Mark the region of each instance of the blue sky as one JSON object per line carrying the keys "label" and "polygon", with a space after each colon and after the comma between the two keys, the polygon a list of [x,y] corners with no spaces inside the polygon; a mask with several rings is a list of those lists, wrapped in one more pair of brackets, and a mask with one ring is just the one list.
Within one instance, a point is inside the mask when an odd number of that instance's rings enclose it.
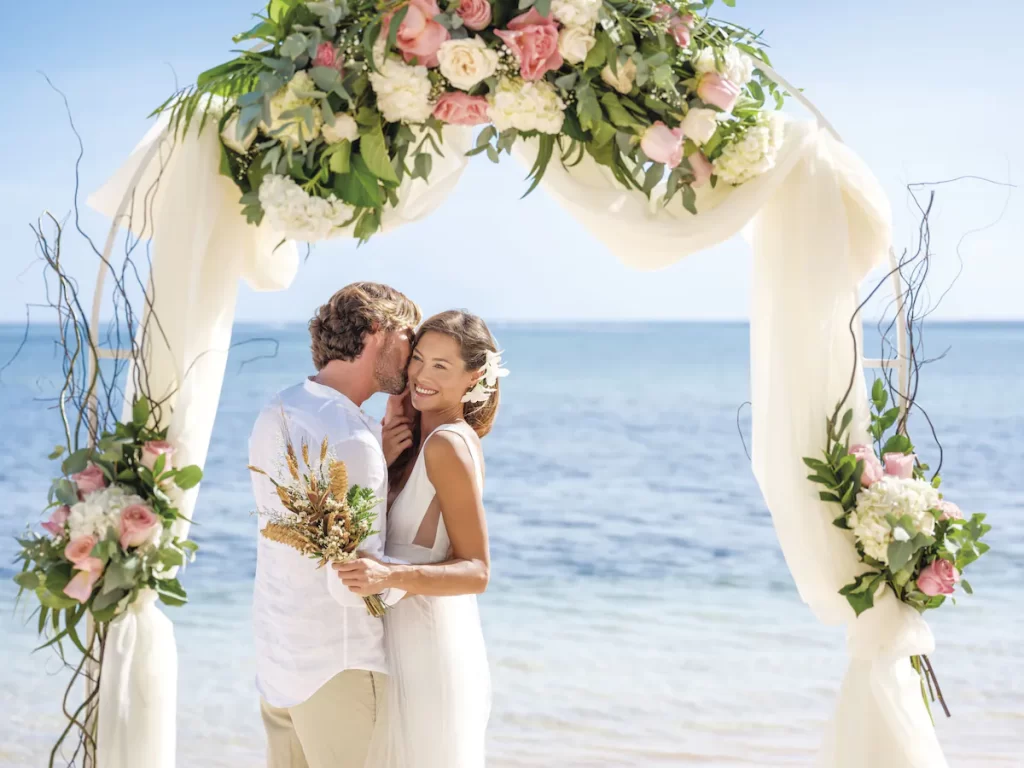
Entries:
{"label": "blue sky", "polygon": [[[904,184],[973,174],[1013,182],[1024,161],[1020,130],[1024,120],[1015,36],[1024,23],[1024,7],[1010,0],[986,2],[984,16],[932,0],[904,0],[884,6],[804,0],[740,0],[728,16],[765,31],[776,68],[810,96],[878,175],[894,202],[897,247],[907,244],[916,219],[908,207]],[[259,295],[242,288],[238,320],[303,321],[335,288],[357,279],[384,280],[407,292],[429,312],[454,306],[467,307],[492,320],[583,319],[745,319],[749,292],[749,255],[742,241],[729,242],[653,275],[628,271],[540,191],[521,201],[523,169],[507,158],[499,167],[478,156],[452,197],[432,218],[360,247],[336,244],[316,247],[289,292]],[[0,128],[0,252],[7,278],[0,285],[0,321],[22,321],[26,303],[42,299],[42,285],[28,225],[46,208],[62,215],[70,209],[76,148],[59,97],[46,86],[41,69],[66,93],[87,149],[81,172],[83,193],[96,188],[126,157],[147,128],[147,114],[173,90],[175,74],[182,84],[229,56],[231,34],[246,28],[259,3],[251,0],[177,0],[173,3],[57,1],[5,9],[6,44],[0,51],[0,81],[5,102]],[[959,267],[955,247],[963,234],[997,224],[967,237],[961,247],[965,272],[935,317],[987,319],[1024,318],[1019,286],[1024,282],[1024,195],[971,181],[940,188],[933,231],[936,256],[932,292],[944,289]],[[95,273],[95,258],[72,242],[67,255],[87,294]],[[105,232],[104,219],[87,212],[83,225],[99,240]]]}

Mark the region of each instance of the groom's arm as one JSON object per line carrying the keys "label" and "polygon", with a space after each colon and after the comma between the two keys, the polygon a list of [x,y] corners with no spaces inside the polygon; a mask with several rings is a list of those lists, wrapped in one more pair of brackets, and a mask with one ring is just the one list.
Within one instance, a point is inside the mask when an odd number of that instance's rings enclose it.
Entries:
{"label": "groom's arm", "polygon": [[[387,471],[381,447],[370,439],[355,437],[331,446],[336,458],[346,464],[350,486],[356,485],[373,490],[380,499],[377,509],[377,519],[373,526],[376,532],[363,541],[359,548],[360,555],[371,557],[382,562],[393,563],[402,563],[385,556],[387,477]],[[388,607],[396,604],[406,595],[405,590],[390,588],[383,590],[379,595]],[[328,578],[338,579],[340,575],[328,568]]]}

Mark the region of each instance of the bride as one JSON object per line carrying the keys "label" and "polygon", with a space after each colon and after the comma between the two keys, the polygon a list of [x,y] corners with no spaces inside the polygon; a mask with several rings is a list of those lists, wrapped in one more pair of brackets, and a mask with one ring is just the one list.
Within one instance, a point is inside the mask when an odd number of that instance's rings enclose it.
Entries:
{"label": "bride", "polygon": [[484,468],[480,439],[491,430],[499,404],[498,379],[505,375],[494,340],[482,319],[462,311],[449,311],[428,319],[417,334],[408,372],[412,418],[395,413],[403,404],[393,397],[384,426],[386,455],[405,451],[391,467],[386,555],[409,565],[382,563],[366,558],[334,566],[345,585],[361,596],[376,594],[390,587],[408,593],[384,618],[390,673],[386,725],[375,732],[366,768],[483,768],[485,731],[491,705],[489,671],[475,594],[485,591],[489,576],[489,548],[482,496]]}

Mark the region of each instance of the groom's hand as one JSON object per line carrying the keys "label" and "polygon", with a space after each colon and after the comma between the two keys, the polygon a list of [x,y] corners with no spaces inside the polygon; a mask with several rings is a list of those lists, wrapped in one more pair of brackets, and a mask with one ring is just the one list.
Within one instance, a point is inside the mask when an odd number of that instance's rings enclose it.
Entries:
{"label": "groom's hand", "polygon": [[367,557],[362,557],[353,561],[332,563],[332,566],[344,585],[359,596],[366,597],[379,594],[389,587],[387,582],[390,572],[388,566],[374,559]]}

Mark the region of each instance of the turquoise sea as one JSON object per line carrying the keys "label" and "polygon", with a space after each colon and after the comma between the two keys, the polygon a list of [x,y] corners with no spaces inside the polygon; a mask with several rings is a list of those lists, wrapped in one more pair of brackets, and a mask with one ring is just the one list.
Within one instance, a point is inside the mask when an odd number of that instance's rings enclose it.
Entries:
{"label": "turquoise sea", "polygon": [[[494,561],[491,586],[481,602],[494,680],[494,708],[488,735],[491,768],[617,768],[631,766],[809,766],[844,672],[844,632],[819,625],[796,595],[737,432],[737,410],[748,393],[748,330],[743,324],[495,325],[510,368],[496,430],[484,443],[488,465],[487,503]],[[1024,497],[1017,487],[1024,464],[1024,324],[936,324],[926,327],[928,355],[949,354],[925,370],[919,395],[944,440],[946,493],[966,510],[990,513],[992,552],[971,569],[975,595],[930,617],[939,647],[933,658],[954,717],[936,724],[951,766],[1024,766]],[[265,398],[309,374],[308,340],[303,326],[238,326],[228,371],[193,531],[202,551],[183,579],[192,603],[168,612],[175,622],[180,661],[179,766],[237,768],[262,765],[263,738],[254,686],[250,607],[256,537],[245,458],[248,430]],[[59,700],[65,674],[51,652],[32,653],[37,638],[24,606],[14,609],[13,535],[37,520],[53,467],[45,458],[60,436],[59,417],[50,407],[59,370],[49,329],[39,325],[0,379],[0,646],[0,766],[41,767],[61,723]],[[0,366],[19,348],[24,328],[0,325]],[[920,422],[914,433],[927,459],[936,464]],[[749,442],[748,408],[738,418]]]}

